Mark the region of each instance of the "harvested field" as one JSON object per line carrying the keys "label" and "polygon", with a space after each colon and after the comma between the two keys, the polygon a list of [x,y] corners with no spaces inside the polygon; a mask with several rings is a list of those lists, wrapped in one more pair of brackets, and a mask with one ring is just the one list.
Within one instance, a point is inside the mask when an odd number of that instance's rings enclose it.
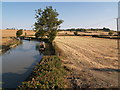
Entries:
{"label": "harvested field", "polygon": [[8,38],[2,38],[2,41],[0,41],[0,45],[5,45],[6,46],[13,42],[14,42],[18,41],[16,39]]}
{"label": "harvested field", "polygon": [[118,74],[120,71],[118,68],[118,63],[117,46],[117,40],[113,40],[97,38],[88,37],[72,36],[58,36],[57,38],[56,36],[55,42],[56,44],[62,52],[62,54],[61,58],[63,62],[64,65],[68,68],[73,71],[69,78],[71,77],[75,77],[69,80],[73,85],[73,87],[78,87],[87,88],[91,87],[92,88],[103,88],[118,87]]}
{"label": "harvested field", "polygon": [[[2,37],[16,37],[16,34],[17,30],[2,30]],[[34,35],[36,33],[34,31],[30,30],[24,30],[23,33],[24,36],[26,32],[26,35],[30,36],[28,35]]]}
{"label": "harvested field", "polygon": [[[78,32],[79,35],[108,35],[108,32],[96,31],[98,32],[92,31],[94,32],[90,31],[92,32]],[[74,32],[76,31],[60,31],[56,34],[59,36],[66,35],[74,35]]]}
{"label": "harvested field", "polygon": [[2,37],[16,37],[16,31],[18,30],[2,30]]}
{"label": "harvested field", "polygon": [[[8,45],[13,41],[14,43],[15,40],[9,37],[16,37],[16,34],[17,30],[1,30],[2,39],[1,37],[2,40],[0,40],[0,45]],[[30,30],[24,30],[23,33],[24,36],[26,32],[26,35],[29,36],[27,37],[32,36],[36,33],[34,31]]]}

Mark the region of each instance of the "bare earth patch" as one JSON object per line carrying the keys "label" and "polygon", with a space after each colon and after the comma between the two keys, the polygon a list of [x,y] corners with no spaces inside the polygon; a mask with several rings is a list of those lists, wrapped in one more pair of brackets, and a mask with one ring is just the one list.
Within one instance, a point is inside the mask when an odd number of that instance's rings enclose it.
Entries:
{"label": "bare earth patch", "polygon": [[85,88],[105,88],[112,87],[110,88],[118,87],[118,74],[120,71],[118,68],[118,63],[117,46],[117,40],[105,39],[88,37],[72,36],[57,36],[55,40],[56,45],[63,51],[64,55],[62,56],[61,57],[62,60],[64,65],[68,68],[72,70],[74,72],[68,77],[71,79],[69,79],[74,88],[80,87]]}

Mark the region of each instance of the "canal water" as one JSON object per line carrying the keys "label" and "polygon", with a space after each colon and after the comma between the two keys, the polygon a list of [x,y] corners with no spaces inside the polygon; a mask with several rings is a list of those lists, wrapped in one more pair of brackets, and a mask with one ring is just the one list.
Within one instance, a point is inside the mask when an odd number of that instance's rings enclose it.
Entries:
{"label": "canal water", "polygon": [[17,46],[17,47],[12,49],[8,51],[2,55],[2,87],[5,88],[15,88],[19,85],[20,85],[22,81],[23,81],[28,77],[31,72],[33,68],[36,64],[37,63],[41,60],[42,56],[42,53],[41,55],[37,49],[36,51],[36,44],[40,43],[37,41],[31,41],[23,40],[21,45]]}

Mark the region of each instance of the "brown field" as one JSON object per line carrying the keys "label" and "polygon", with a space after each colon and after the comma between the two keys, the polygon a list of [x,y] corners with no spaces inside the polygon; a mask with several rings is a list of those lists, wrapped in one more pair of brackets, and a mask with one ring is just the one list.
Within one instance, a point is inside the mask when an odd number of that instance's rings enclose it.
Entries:
{"label": "brown field", "polygon": [[[2,38],[1,39],[3,40],[0,40],[0,45],[5,45],[10,44],[10,41],[11,43],[13,39],[9,38],[12,37],[16,37],[16,31],[18,30],[1,30],[1,34]],[[30,30],[24,30],[23,33],[24,36],[26,31],[27,36],[31,36],[35,34],[35,32]]]}
{"label": "brown field", "polygon": [[2,41],[0,41],[0,45],[6,45],[12,41],[12,39],[10,38],[2,38]]}
{"label": "brown field", "polygon": [[[2,37],[16,37],[16,31],[18,30],[2,30]],[[34,31],[30,30],[24,30],[23,33],[24,36],[26,31],[27,36],[28,35],[34,35],[36,33]]]}
{"label": "brown field", "polygon": [[[78,32],[78,34],[83,35],[108,35],[108,32],[99,31],[95,32],[97,31],[92,31],[90,32]],[[59,31],[57,35],[60,35],[58,36],[63,35],[74,35],[74,31]]]}
{"label": "brown field", "polygon": [[56,45],[57,45],[62,52],[61,57],[63,62],[66,67],[73,71],[72,77],[77,77],[71,80],[77,88],[78,87],[84,87],[101,88],[114,87],[118,87],[118,72],[120,72],[118,68],[118,64],[117,45],[117,40],[104,39],[98,38],[87,37],[73,36],[57,36],[55,40]]}

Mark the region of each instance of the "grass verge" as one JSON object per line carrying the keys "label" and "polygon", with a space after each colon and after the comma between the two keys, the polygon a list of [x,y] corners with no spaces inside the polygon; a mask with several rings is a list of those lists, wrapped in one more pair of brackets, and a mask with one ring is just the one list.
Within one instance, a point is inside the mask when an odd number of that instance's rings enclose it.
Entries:
{"label": "grass verge", "polygon": [[22,43],[21,41],[15,39],[11,39],[11,41],[4,45],[0,46],[0,50],[2,54],[3,53],[12,48]]}
{"label": "grass verge", "polygon": [[67,76],[67,70],[63,67],[60,59],[55,55],[53,56],[43,56],[43,57],[40,63],[37,64],[34,68],[30,76],[27,80],[23,82],[21,86],[19,86],[19,89],[23,90],[23,89],[27,90],[25,89],[31,89],[29,88],[36,89],[34,88],[39,89],[56,89],[61,88],[65,88],[69,85],[65,84],[68,82],[65,79],[66,74]]}

